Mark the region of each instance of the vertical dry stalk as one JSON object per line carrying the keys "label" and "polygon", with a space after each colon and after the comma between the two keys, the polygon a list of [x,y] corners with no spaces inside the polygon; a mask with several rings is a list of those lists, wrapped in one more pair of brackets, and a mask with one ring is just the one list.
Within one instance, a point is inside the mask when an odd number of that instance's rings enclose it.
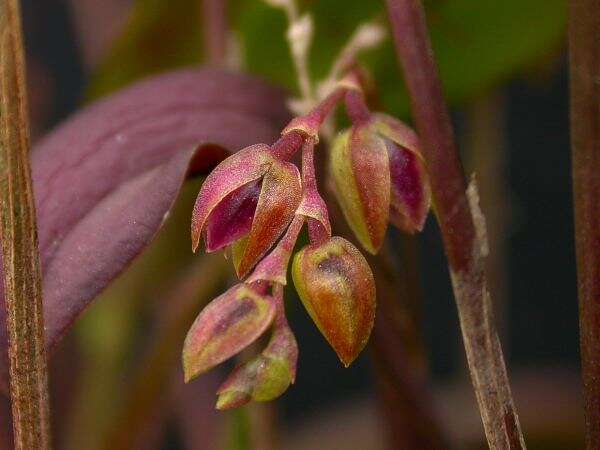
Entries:
{"label": "vertical dry stalk", "polygon": [[507,320],[506,313],[508,298],[508,274],[506,264],[507,233],[510,222],[510,194],[506,176],[506,139],[505,135],[506,123],[506,98],[499,89],[481,95],[471,101],[467,108],[467,129],[465,135],[466,167],[476,173],[482,209],[486,211],[487,234],[490,248],[495,250],[485,259],[485,269],[489,291],[494,293],[494,311],[497,329],[503,343],[507,346]]}
{"label": "vertical dry stalk", "polygon": [[9,343],[10,377],[15,448],[21,450],[50,449],[50,439],[46,360],[44,346],[41,278],[31,177],[28,159],[29,145],[24,57],[20,17],[20,8],[18,0],[0,0],[0,36],[1,94],[0,117],[1,121],[0,176],[2,254],[4,269],[4,281]]}
{"label": "vertical dry stalk", "polygon": [[570,0],[569,5],[569,35],[572,157],[575,218],[575,234],[579,295],[580,333],[586,427],[586,442],[588,450],[600,448],[600,243],[600,37],[600,2],[596,0]]}
{"label": "vertical dry stalk", "polygon": [[482,216],[477,203],[477,192],[473,185],[468,194],[460,159],[455,144],[450,118],[443,96],[441,84],[433,58],[422,5],[419,0],[386,0],[398,56],[404,70],[404,74],[410,96],[415,123],[423,144],[423,152],[429,169],[436,214],[440,227],[449,264],[468,363],[488,442],[491,449],[524,449],[525,445],[511,394],[499,340],[494,326],[492,309],[484,274],[484,256],[487,249]]}

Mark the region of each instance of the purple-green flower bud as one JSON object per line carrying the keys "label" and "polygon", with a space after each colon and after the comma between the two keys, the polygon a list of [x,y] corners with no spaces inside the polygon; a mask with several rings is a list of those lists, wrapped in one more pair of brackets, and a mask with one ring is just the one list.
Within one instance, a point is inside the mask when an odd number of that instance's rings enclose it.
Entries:
{"label": "purple-green flower bud", "polygon": [[232,249],[233,261],[239,278],[245,277],[250,271],[263,257],[286,229],[294,217],[297,208],[302,198],[302,191],[300,173],[294,164],[274,159],[268,171],[263,178],[261,191],[250,231],[244,238],[234,242]]}
{"label": "purple-green flower bud", "polygon": [[371,269],[362,254],[348,241],[340,237],[333,237],[321,245],[313,244],[306,246],[293,257],[292,274],[296,289],[307,311],[321,332],[336,352],[345,366],[349,366],[366,345],[373,326],[375,313],[375,285]]}
{"label": "purple-green flower bud", "polygon": [[198,194],[192,218],[192,234],[193,250],[197,248],[200,238],[204,234],[207,251],[211,252],[232,245],[235,265],[239,277],[243,278],[266,253],[284,231],[294,216],[294,212],[300,203],[302,191],[299,171],[294,164],[280,160],[273,155],[266,144],[258,144],[239,151],[219,164],[207,178]]}
{"label": "purple-green flower bud", "polygon": [[184,376],[186,382],[205,372],[239,352],[260,337],[273,321],[275,310],[273,298],[258,293],[249,284],[237,284],[209,303],[198,316],[189,330],[184,343],[182,359],[183,359]]}
{"label": "purple-green flower bud", "polygon": [[424,161],[421,154],[419,138],[413,130],[398,120],[385,114],[378,113],[374,115],[374,127],[385,143],[389,158],[391,186],[390,215],[390,220],[396,227],[411,234],[422,230],[430,208],[431,200],[430,184]]}
{"label": "purple-green flower bud", "polygon": [[239,366],[227,379],[218,390],[217,409],[227,409],[240,406],[252,400],[259,401],[267,401],[275,399],[283,393],[295,380],[298,351],[297,342],[285,318],[282,298],[276,298],[277,308],[273,332],[268,345],[261,354],[246,363]]}
{"label": "purple-green flower bud", "polygon": [[389,220],[390,202],[390,171],[388,153],[384,142],[378,134],[374,132],[371,122],[368,121],[352,127],[349,131],[341,133],[336,139],[330,152],[332,173],[337,197],[342,210],[349,225],[363,247],[369,252],[373,254],[377,253],[383,242]]}
{"label": "purple-green flower bud", "polygon": [[261,354],[244,364],[236,368],[217,392],[218,396],[216,408],[222,410],[241,406],[252,400],[259,401],[270,401],[280,396],[289,386],[291,382],[290,373],[283,361],[267,357]]}

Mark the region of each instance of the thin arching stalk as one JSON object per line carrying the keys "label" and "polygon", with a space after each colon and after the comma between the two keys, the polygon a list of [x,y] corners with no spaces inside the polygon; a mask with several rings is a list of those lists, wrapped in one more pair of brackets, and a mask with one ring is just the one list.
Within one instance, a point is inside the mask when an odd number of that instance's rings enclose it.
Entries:
{"label": "thin arching stalk", "polygon": [[489,446],[493,449],[524,449],[525,445],[510,390],[506,369],[498,336],[495,328],[491,304],[484,273],[484,258],[488,250],[483,217],[479,209],[477,190],[473,183],[468,190],[455,142],[449,114],[444,98],[427,31],[423,6],[419,0],[386,0],[397,53],[402,66],[410,97],[415,124],[423,145],[423,152],[430,176],[435,213],[439,224],[449,265],[469,368]]}
{"label": "thin arching stalk", "polygon": [[599,2],[595,0],[571,0],[569,14],[570,85],[571,107],[571,133],[575,221],[575,236],[579,293],[580,335],[586,426],[586,441],[588,450],[600,448],[600,360],[600,210],[600,25]]}
{"label": "thin arching stalk", "polygon": [[9,349],[10,381],[15,449],[24,450],[50,449],[50,439],[47,370],[44,342],[42,302],[42,287],[34,203],[29,161],[29,133],[24,55],[19,0],[1,0],[0,5],[0,62],[1,66],[0,109],[1,128],[0,153],[0,185],[2,253],[4,273],[4,286]]}

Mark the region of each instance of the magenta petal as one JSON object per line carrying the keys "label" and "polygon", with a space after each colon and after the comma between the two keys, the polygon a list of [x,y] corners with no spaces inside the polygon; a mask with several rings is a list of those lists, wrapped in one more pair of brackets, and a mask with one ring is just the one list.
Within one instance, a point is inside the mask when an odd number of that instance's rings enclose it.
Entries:
{"label": "magenta petal", "polygon": [[422,230],[430,205],[430,195],[426,172],[422,162],[416,154],[398,145],[391,140],[385,139],[389,157],[390,167],[391,194],[390,211],[390,219],[396,226],[405,231],[412,233]]}
{"label": "magenta petal", "polygon": [[224,198],[212,212],[208,219],[206,229],[206,248],[208,252],[216,251],[231,244],[236,240],[244,236],[250,231],[262,184],[262,180],[256,180],[239,188]]}
{"label": "magenta petal", "polygon": [[239,151],[221,162],[207,177],[203,184],[197,197],[192,216],[191,232],[192,238],[192,248],[194,252],[199,244],[200,238],[204,231],[206,223],[213,212],[225,198],[247,184],[261,179],[273,161],[273,157],[269,152],[269,146],[265,144],[255,144]]}

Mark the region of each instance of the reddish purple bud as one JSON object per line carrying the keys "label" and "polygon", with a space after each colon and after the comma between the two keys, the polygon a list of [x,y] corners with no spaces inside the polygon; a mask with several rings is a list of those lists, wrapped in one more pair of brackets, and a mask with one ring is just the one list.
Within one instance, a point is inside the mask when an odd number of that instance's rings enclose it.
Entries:
{"label": "reddish purple bud", "polygon": [[285,318],[282,299],[278,299],[277,310],[273,333],[267,346],[260,355],[236,368],[218,390],[217,409],[228,409],[240,406],[252,400],[259,401],[270,401],[281,395],[295,381],[298,352],[297,342]]}
{"label": "reddish purple bud", "polygon": [[230,289],[207,305],[196,319],[187,334],[183,349],[183,364],[185,380],[187,382],[241,351],[259,337],[272,322],[275,311],[274,301],[271,297],[258,294],[251,286],[244,284],[238,284]]}
{"label": "reddish purple bud", "polygon": [[292,275],[296,289],[309,314],[321,332],[336,352],[345,366],[349,366],[366,345],[373,325],[375,313],[375,285],[371,269],[362,254],[348,241],[340,237],[334,237],[321,245],[310,244],[295,255],[292,267]]}
{"label": "reddish purple bud", "polygon": [[352,230],[363,247],[372,254],[377,253],[383,242],[389,218],[390,202],[390,172],[388,155],[384,141],[375,131],[371,122],[368,121],[355,126],[350,130],[339,135],[336,139],[330,152],[331,162],[331,168],[336,189],[336,194],[345,217]]}
{"label": "reddish purple bud", "polygon": [[394,225],[405,232],[412,233],[422,230],[430,208],[431,200],[430,184],[424,162],[420,152],[420,145],[418,137],[413,130],[398,120],[384,114],[375,114],[375,123],[378,133],[382,136],[387,148],[389,158],[391,185],[390,220]]}
{"label": "reddish purple bud", "polygon": [[299,171],[294,164],[274,159],[263,178],[261,190],[249,233],[246,237],[235,242],[232,248],[233,259],[237,274],[241,278],[245,277],[249,272],[268,251],[286,229],[290,223],[300,202],[302,189]]}
{"label": "reddish purple bud", "polygon": [[246,184],[226,196],[215,208],[209,216],[206,225],[206,233],[205,238],[207,251],[212,252],[227,246],[244,236],[250,231],[258,200],[262,184],[262,180],[259,179]]}
{"label": "reddish purple bud", "polygon": [[[210,230],[206,238],[207,251],[214,251],[232,242],[249,231],[251,222],[248,218],[253,216],[256,205],[257,187],[256,182],[261,179],[268,170],[273,159],[266,144],[257,144],[241,150],[226,159],[213,170],[203,184],[196,201],[192,217],[192,249],[196,251],[202,234],[206,227]],[[214,218],[210,217],[215,214]]]}

